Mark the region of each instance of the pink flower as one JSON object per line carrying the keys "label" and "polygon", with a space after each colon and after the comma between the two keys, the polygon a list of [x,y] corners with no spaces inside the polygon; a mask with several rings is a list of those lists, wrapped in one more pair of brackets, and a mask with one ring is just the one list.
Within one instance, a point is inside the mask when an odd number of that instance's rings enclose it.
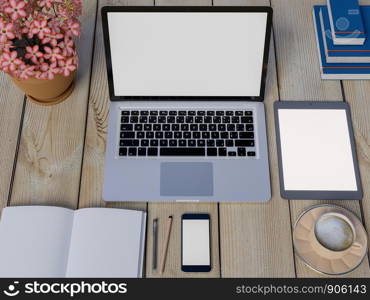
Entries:
{"label": "pink flower", "polygon": [[39,47],[40,46],[36,45],[32,47],[31,46],[27,46],[26,49],[27,53],[25,54],[25,58],[28,59],[30,59],[33,63],[37,64],[38,63],[38,59],[42,57],[43,55],[43,53],[39,51]]}
{"label": "pink flower", "polygon": [[61,49],[57,47],[54,48],[46,47],[45,46],[44,50],[46,53],[44,54],[44,58],[49,60],[53,62],[56,62],[58,60],[64,59],[63,55],[61,55]]}
{"label": "pink flower", "polygon": [[61,60],[59,63],[59,65],[64,76],[67,77],[69,76],[71,72],[75,71],[77,67],[76,66],[73,61],[73,58],[70,58],[65,61],[66,60]]}
{"label": "pink flower", "polygon": [[54,0],[42,0],[38,2],[38,5],[41,7],[47,7],[45,8],[50,9],[54,6],[53,5]]}
{"label": "pink flower", "polygon": [[45,20],[40,21],[36,20],[33,22],[33,27],[31,31],[32,34],[37,34],[40,39],[44,39],[45,35],[50,34],[51,32],[50,28],[47,27],[47,20],[43,19]]}
{"label": "pink flower", "polygon": [[40,68],[42,72],[40,76],[40,78],[44,79],[48,79],[50,80],[54,79],[56,73],[57,75],[60,71],[59,67],[58,69],[56,63],[54,63],[50,65],[46,63],[45,63],[43,64],[42,64],[41,68]]}
{"label": "pink flower", "polygon": [[25,5],[26,7],[26,2],[22,1],[12,0],[9,1],[9,6],[5,8],[4,12],[10,14],[13,21],[17,20],[19,18],[23,17],[23,18],[27,16],[26,12],[24,9]]}
{"label": "pink flower", "polygon": [[15,74],[18,78],[23,79],[29,79],[27,78],[31,77],[35,75],[34,69],[36,68],[33,66],[27,66],[24,64],[21,64]]}
{"label": "pink flower", "polygon": [[63,42],[62,42],[58,45],[62,50],[64,56],[66,57],[71,56],[75,54],[74,43],[73,39],[69,37],[66,37]]}
{"label": "pink flower", "polygon": [[7,71],[14,72],[18,66],[22,64],[22,62],[21,60],[17,58],[17,52],[15,51],[11,51],[13,52],[4,52],[2,56],[2,67],[5,72],[9,72]]}
{"label": "pink flower", "polygon": [[0,42],[0,53],[5,52],[10,52],[11,50],[12,47],[13,49],[13,43],[9,41],[3,41],[5,42]]}
{"label": "pink flower", "polygon": [[53,33],[48,34],[42,41],[43,45],[44,44],[50,43],[52,46],[56,47],[58,43],[58,40],[62,39],[64,36],[63,34],[59,33],[51,32]]}
{"label": "pink flower", "polygon": [[14,39],[15,37],[15,35],[13,29],[13,24],[9,23],[7,24],[2,21],[0,21],[0,42],[4,42],[8,39]]}
{"label": "pink flower", "polygon": [[71,36],[73,35],[78,37],[80,36],[81,26],[79,22],[70,21],[66,24],[65,28],[66,36]]}

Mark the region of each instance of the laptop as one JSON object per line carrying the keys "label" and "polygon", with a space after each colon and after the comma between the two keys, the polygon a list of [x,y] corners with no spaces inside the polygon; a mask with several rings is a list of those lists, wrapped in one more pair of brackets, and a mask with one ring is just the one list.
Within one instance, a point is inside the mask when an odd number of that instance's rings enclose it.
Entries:
{"label": "laptop", "polygon": [[102,7],[102,15],[110,98],[110,105],[103,194],[103,200],[113,202],[119,201],[224,202],[267,202],[271,197],[269,168],[264,105],[263,105],[273,10],[269,7]]}

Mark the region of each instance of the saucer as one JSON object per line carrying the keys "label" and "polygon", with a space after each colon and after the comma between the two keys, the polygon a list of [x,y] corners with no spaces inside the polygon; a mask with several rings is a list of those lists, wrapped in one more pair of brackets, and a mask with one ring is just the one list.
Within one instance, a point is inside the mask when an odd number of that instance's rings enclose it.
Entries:
{"label": "saucer", "polygon": [[[319,205],[308,209],[300,215],[294,227],[293,238],[294,246],[297,254],[303,261],[306,264],[317,272],[328,275],[342,275],[351,272],[359,266],[367,253],[367,234],[360,220],[351,212],[343,208],[332,205]],[[342,230],[337,233],[337,239],[330,237],[330,233],[327,228],[317,230],[316,225],[318,221],[324,219],[320,217],[331,217],[335,219],[336,224],[328,224],[334,228],[340,223],[346,225],[340,228]],[[320,240],[319,233],[322,237],[329,237],[327,244]],[[343,248],[338,247],[339,242],[343,242]],[[325,224],[325,221],[319,224]],[[331,249],[329,245],[333,245]],[[348,236],[343,236],[347,234],[348,232]]]}

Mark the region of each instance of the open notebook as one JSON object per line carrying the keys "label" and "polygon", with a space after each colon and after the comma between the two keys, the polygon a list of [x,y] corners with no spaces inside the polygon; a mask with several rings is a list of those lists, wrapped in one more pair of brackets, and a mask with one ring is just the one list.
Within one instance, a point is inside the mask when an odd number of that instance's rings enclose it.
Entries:
{"label": "open notebook", "polygon": [[38,206],[4,208],[0,223],[0,277],[141,277],[142,273],[144,247],[145,241],[146,212],[119,209],[99,208],[90,208],[73,211],[66,208]]}

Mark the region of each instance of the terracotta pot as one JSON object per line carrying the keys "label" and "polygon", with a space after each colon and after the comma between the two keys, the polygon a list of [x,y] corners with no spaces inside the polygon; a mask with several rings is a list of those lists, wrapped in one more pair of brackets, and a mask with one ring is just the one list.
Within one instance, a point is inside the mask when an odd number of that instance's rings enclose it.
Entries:
{"label": "terracotta pot", "polygon": [[13,77],[11,77],[14,84],[20,88],[27,95],[28,99],[37,104],[48,106],[57,104],[65,100],[69,97],[72,92],[74,88],[74,82],[75,72],[72,72],[69,77],[62,76],[64,75],[57,74],[53,80],[39,79],[34,78],[34,77],[24,80]]}

